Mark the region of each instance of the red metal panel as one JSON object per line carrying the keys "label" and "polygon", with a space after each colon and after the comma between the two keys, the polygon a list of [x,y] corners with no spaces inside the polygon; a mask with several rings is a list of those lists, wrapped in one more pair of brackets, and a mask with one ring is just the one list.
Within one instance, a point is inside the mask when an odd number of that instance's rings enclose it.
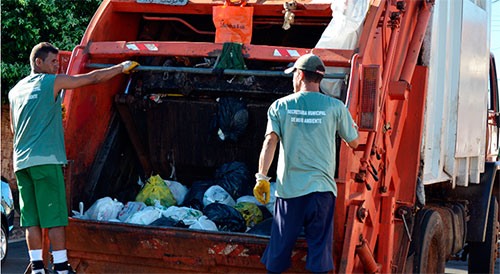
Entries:
{"label": "red metal panel", "polygon": [[[66,237],[68,253],[79,273],[100,273],[111,272],[115,273],[148,272],[180,272],[184,271],[199,272],[229,272],[233,273],[252,272],[265,272],[264,266],[260,262],[260,258],[263,253],[269,238],[240,233],[221,233],[171,228],[153,227],[116,223],[95,222],[70,219]],[[298,240],[293,252],[291,272],[305,272],[305,256],[307,252],[305,240]]]}
{"label": "red metal panel", "polygon": [[[374,41],[374,37],[376,36],[376,32],[378,28],[378,24],[383,11],[385,7],[386,1],[382,0],[378,0],[371,2],[371,6],[365,19],[365,23],[362,32],[359,43],[359,47],[360,51],[359,56],[364,57],[366,51],[370,50]],[[368,62],[365,64],[373,64],[373,62]]]}
{"label": "red metal panel", "polygon": [[[401,73],[400,79],[407,82],[411,81],[414,70],[416,66],[420,50],[431,13],[432,7],[432,3],[428,3],[425,1],[422,2],[422,7],[418,16],[417,20],[413,20],[416,24],[415,28],[412,34],[412,39],[411,43],[408,48],[408,52],[405,61],[403,69]],[[411,18],[414,18],[418,15],[416,15]]]}
{"label": "red metal panel", "polygon": [[[371,169],[370,162],[379,173],[379,181],[375,181],[373,176],[367,173],[364,180],[372,186],[372,191],[366,191],[363,184],[353,183],[350,188],[343,186],[339,188],[339,196],[350,198],[338,200],[344,204],[337,203],[336,218],[340,216],[347,216],[346,211],[353,202],[364,201],[363,207],[367,208],[369,216],[373,215],[374,225],[370,227],[370,217],[363,225],[362,233],[369,240],[371,249],[376,251],[377,262],[383,265],[383,272],[391,272],[395,269],[393,263],[397,256],[406,257],[407,251],[407,245],[393,245],[403,237],[402,233],[406,233],[404,229],[400,229],[402,223],[395,224],[393,215],[396,201],[400,192],[405,192],[404,199],[411,197],[413,205],[416,179],[418,165],[414,160],[418,159],[425,92],[418,95],[419,99],[412,99],[400,101],[392,101],[387,97],[388,91],[387,83],[397,80],[396,76],[400,74],[402,63],[405,57],[402,51],[406,51],[415,27],[418,8],[422,2],[418,1],[407,2],[407,14],[403,14],[402,24],[396,26],[395,32],[390,29],[388,23],[383,20],[384,16],[385,4],[390,5],[385,14],[389,14],[393,11],[397,11],[391,1],[375,1],[367,16],[360,42],[359,61],[362,65],[380,64],[383,69],[383,80],[381,102],[383,106],[380,119],[376,132],[371,133],[361,142],[363,151],[356,152],[354,157],[345,151],[341,151],[341,160],[339,168],[339,177],[353,175],[344,172],[360,166],[357,157],[364,151],[362,161],[365,172]],[[343,241],[342,260],[347,257],[354,262],[341,263],[342,268],[338,271],[364,271],[357,259],[350,256],[348,241],[354,244],[351,231],[354,227],[352,220],[346,217],[345,235],[337,231],[336,237],[344,235]],[[354,119],[359,119],[358,90],[354,90],[350,109]],[[425,80],[416,75],[422,85],[417,89],[425,89]],[[373,249],[375,241],[373,235],[378,235],[377,250]],[[375,151],[382,156],[381,160],[376,160]],[[404,156],[411,158],[409,162],[403,159]],[[404,168],[400,168],[401,163],[405,163]],[[363,75],[360,75],[360,81],[363,81]],[[347,195],[341,192],[348,191]]]}
{"label": "red metal panel", "polygon": [[[113,42],[95,42],[90,44],[87,50],[93,58],[130,58],[134,56],[181,56],[204,57],[216,57],[220,55],[223,45],[222,43],[184,42],[137,41],[115,41]],[[244,45],[242,50],[244,58],[270,61],[293,62],[302,55],[312,52],[321,57],[327,66],[338,66],[349,67],[351,58],[354,52],[350,50],[326,49],[309,49],[289,47],[254,45]]]}
{"label": "red metal panel", "polygon": [[[87,178],[86,173],[105,137],[111,115],[114,95],[119,92],[123,91],[126,83],[124,75],[120,75],[107,82],[100,84],[87,86],[82,88],[66,90],[63,101],[66,108],[66,116],[63,122],[63,126],[65,134],[66,151],[68,160],[73,161],[72,168],[72,176],[74,180],[71,184],[76,195],[84,195],[81,191]],[[68,74],[72,75],[89,72],[83,68],[89,56],[81,48],[77,47],[73,52],[68,70]],[[107,62],[113,63],[117,63],[123,60],[107,60]],[[76,197],[79,202],[82,197]]]}
{"label": "red metal panel", "polygon": [[[198,0],[192,1],[190,0],[188,5],[181,6],[154,4],[139,4],[134,0],[120,0],[118,1],[112,1],[113,9],[118,12],[157,13],[199,14],[211,14],[213,6],[223,5],[225,1],[221,0],[212,1],[210,0]],[[310,3],[312,0],[297,0],[297,10],[294,11],[296,17],[304,16],[311,17],[331,17],[331,13],[330,4],[326,3]],[[262,1],[256,0],[249,0],[246,5],[254,7],[254,15],[261,16],[276,16],[283,17],[283,1],[279,0]]]}
{"label": "red metal panel", "polygon": [[383,252],[378,252],[377,261],[378,263],[382,264],[382,269],[381,273],[388,273],[392,272],[392,265],[393,253],[397,248],[394,247],[394,219],[395,201],[394,197],[382,197],[382,202],[380,226],[380,231],[384,231],[379,236],[379,244],[378,248]]}
{"label": "red metal panel", "polygon": [[126,13],[116,12],[115,7],[116,3],[110,3],[110,1],[105,0],[98,9],[94,15],[81,41],[81,45],[86,45],[90,43],[99,41],[132,40],[137,39],[139,26],[142,15],[138,13]]}
{"label": "red metal panel", "polygon": [[361,232],[362,228],[362,224],[356,220],[356,214],[357,206],[351,205],[348,209],[348,213],[345,225],[346,231],[342,253],[340,260],[340,264],[337,265],[337,273],[353,273],[355,260],[355,249],[356,245],[360,242],[359,236]]}
{"label": "red metal panel", "polygon": [[58,74],[66,73],[70,59],[71,55],[71,52],[67,51],[59,51],[58,58],[59,65]]}
{"label": "red metal panel", "polygon": [[403,130],[401,133],[401,139],[399,151],[396,157],[397,168],[401,182],[401,186],[397,194],[398,200],[412,204],[415,202],[415,186],[418,173],[418,169],[420,164],[420,156],[421,138],[423,129],[425,102],[427,87],[427,78],[428,68],[423,66],[417,66],[414,71],[411,91],[409,92],[408,111]]}

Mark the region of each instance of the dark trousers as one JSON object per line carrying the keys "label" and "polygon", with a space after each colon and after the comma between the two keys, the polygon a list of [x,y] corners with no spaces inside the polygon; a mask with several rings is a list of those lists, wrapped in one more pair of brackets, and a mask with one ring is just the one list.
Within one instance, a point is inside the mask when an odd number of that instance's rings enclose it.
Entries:
{"label": "dark trousers", "polygon": [[296,239],[304,226],[305,236],[308,247],[308,251],[306,263],[306,267],[309,271],[316,272],[327,272],[334,269],[332,252],[333,246],[333,220],[335,204],[335,197],[332,192],[315,192],[307,195],[288,199],[276,198],[275,213],[271,231],[271,237],[267,247],[262,257],[261,262],[266,265],[266,269],[271,272],[282,272],[288,269],[291,264],[291,255]]}

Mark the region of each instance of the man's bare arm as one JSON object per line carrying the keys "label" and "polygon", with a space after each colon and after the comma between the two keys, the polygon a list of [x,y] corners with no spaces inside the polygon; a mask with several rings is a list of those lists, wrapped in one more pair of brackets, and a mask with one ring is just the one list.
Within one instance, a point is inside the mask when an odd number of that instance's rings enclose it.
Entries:
{"label": "man's bare arm", "polygon": [[84,74],[75,75],[59,74],[56,78],[54,82],[54,98],[56,98],[58,94],[61,89],[68,89],[77,88],[88,85],[101,83],[109,80],[122,72],[123,66],[120,64],[111,67],[97,70]]}
{"label": "man's bare arm", "polygon": [[140,65],[137,62],[128,60],[121,63],[117,65],[107,68],[97,70],[84,74],[76,75],[72,76],[72,75],[61,74],[56,77],[54,84],[54,98],[56,98],[58,94],[61,89],[68,89],[77,88],[88,85],[101,83],[109,80],[115,76],[121,73],[129,73],[136,67]]}
{"label": "man's bare arm", "polygon": [[273,132],[267,135],[266,135],[260,155],[259,160],[259,166],[258,173],[260,173],[267,176],[270,166],[273,160],[276,148],[279,141],[279,138],[276,133]]}

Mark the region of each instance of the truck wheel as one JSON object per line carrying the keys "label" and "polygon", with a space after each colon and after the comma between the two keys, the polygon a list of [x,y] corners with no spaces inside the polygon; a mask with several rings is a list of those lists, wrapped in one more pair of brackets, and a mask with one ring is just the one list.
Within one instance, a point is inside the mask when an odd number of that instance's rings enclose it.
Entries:
{"label": "truck wheel", "polygon": [[438,212],[428,209],[422,209],[417,213],[415,226],[413,235],[413,239],[415,251],[413,266],[414,273],[444,273],[445,269],[446,254],[445,253],[444,230],[442,218]]}
{"label": "truck wheel", "polygon": [[6,225],[5,223],[2,223],[1,228],[1,237],[0,235],[1,243],[1,251],[0,249],[1,264],[3,264],[5,262],[7,254],[8,248],[8,244],[7,240],[8,234],[7,230]]}
{"label": "truck wheel", "polygon": [[499,206],[496,197],[492,197],[490,201],[490,209],[487,224],[485,242],[469,242],[469,254],[468,269],[469,273],[494,273],[495,263],[497,252],[497,245],[499,228],[498,215]]}

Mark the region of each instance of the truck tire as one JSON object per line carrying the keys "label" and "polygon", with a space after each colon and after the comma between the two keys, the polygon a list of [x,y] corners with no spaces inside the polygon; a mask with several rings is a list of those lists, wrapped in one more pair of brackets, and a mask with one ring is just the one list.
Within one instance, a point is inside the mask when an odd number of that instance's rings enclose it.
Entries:
{"label": "truck tire", "polygon": [[1,229],[1,237],[0,235],[1,243],[1,248],[0,252],[1,262],[2,266],[5,261],[7,256],[8,246],[8,241],[7,243],[8,237],[8,231],[6,225],[6,223],[2,222]]}
{"label": "truck tire", "polygon": [[446,260],[444,236],[444,228],[442,218],[438,212],[430,209],[422,209],[417,213],[415,226],[413,236],[413,240],[415,252],[413,264],[413,273],[444,273]]}
{"label": "truck tire", "polygon": [[469,249],[468,272],[471,273],[494,273],[495,263],[497,252],[497,245],[499,228],[498,215],[499,206],[496,197],[492,197],[490,201],[490,209],[487,222],[485,242],[469,242]]}

